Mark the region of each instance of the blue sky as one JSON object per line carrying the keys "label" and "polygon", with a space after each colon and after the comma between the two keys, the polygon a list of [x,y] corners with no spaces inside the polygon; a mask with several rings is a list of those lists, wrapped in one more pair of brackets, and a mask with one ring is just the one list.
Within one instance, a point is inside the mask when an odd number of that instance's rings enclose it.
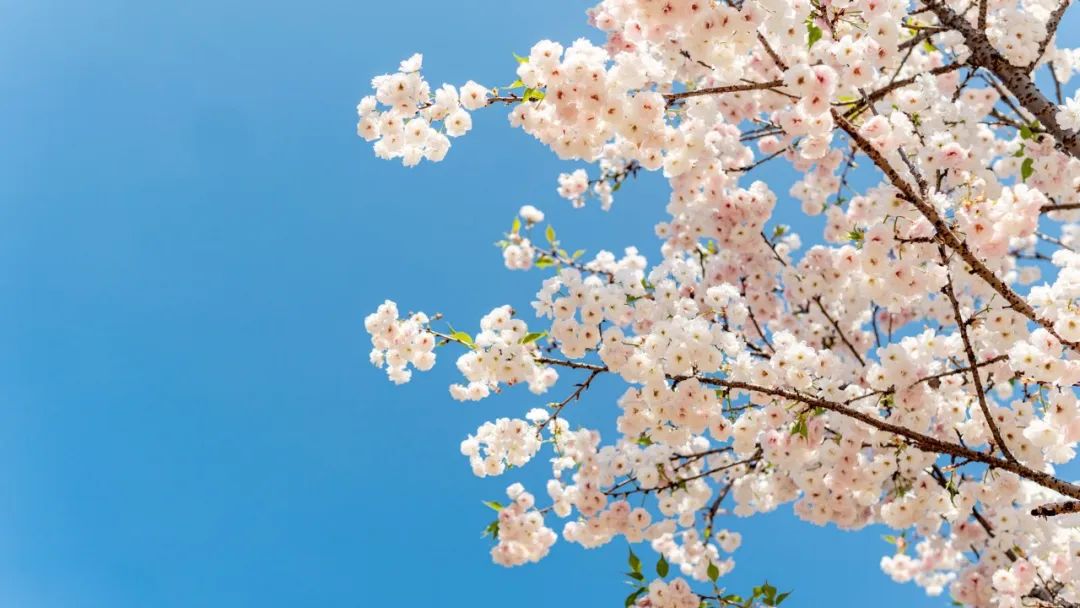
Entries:
{"label": "blue sky", "polygon": [[[520,390],[469,406],[450,401],[445,388],[455,375],[449,350],[435,370],[398,389],[368,364],[362,318],[387,296],[408,309],[444,312],[459,328],[473,330],[481,314],[504,302],[523,310],[541,277],[507,273],[493,244],[523,202],[544,208],[569,249],[638,246],[655,259],[658,243],[651,234],[666,198],[664,182],[651,175],[623,188],[612,212],[572,209],[554,193],[557,172],[571,168],[507,125],[501,108],[476,115],[474,133],[456,142],[447,161],[410,170],[376,159],[354,132],[354,107],[371,79],[416,50],[426,53],[425,71],[434,82],[505,84],[514,80],[512,55],[544,37],[568,41],[587,33],[581,1],[544,6],[489,1],[389,3],[351,0],[185,2],[0,0],[0,327],[0,605],[25,607],[336,606],[488,606],[622,605],[625,543],[591,551],[560,542],[542,564],[509,570],[491,564],[480,532],[491,516],[479,501],[500,497],[507,482],[522,480],[540,492],[541,471],[516,471],[501,480],[475,479],[457,445],[485,419],[519,415],[544,401]],[[769,578],[804,606],[941,606],[949,603],[888,582],[876,563],[888,548],[876,530],[853,536],[796,522],[787,506],[775,514],[727,523],[746,538],[726,583],[737,591]],[[611,421],[616,385],[602,382],[567,415],[584,425]],[[784,193],[790,174],[763,173]],[[808,236],[821,230],[817,221],[797,225]],[[797,218],[797,204],[788,200],[780,214]]]}

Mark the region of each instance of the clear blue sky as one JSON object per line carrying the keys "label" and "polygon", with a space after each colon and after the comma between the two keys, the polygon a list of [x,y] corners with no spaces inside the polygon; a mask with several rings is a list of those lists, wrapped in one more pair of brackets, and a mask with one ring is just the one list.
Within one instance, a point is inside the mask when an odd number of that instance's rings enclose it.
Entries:
{"label": "clear blue sky", "polygon": [[[625,543],[590,552],[561,541],[543,564],[507,570],[491,564],[480,532],[491,516],[479,500],[500,497],[507,482],[522,480],[541,492],[539,470],[478,481],[458,452],[458,442],[486,418],[520,414],[543,401],[522,390],[469,406],[451,402],[445,388],[455,374],[450,351],[434,371],[397,390],[369,365],[362,317],[388,296],[406,308],[439,311],[470,331],[484,312],[505,302],[523,309],[541,276],[505,273],[493,244],[523,202],[544,208],[570,248],[621,248],[632,243],[657,256],[651,225],[661,217],[665,184],[654,176],[625,187],[612,212],[574,211],[554,194],[556,174],[568,168],[521,133],[508,129],[502,109],[477,115],[475,133],[457,142],[446,162],[410,170],[376,159],[354,132],[354,107],[373,76],[420,50],[432,81],[500,85],[514,80],[511,54],[544,37],[568,41],[587,33],[582,2],[537,3],[337,0],[279,1],[0,0],[0,510],[0,605],[17,607],[402,606],[534,607],[622,605]],[[803,606],[942,606],[949,603],[888,582],[876,563],[888,548],[876,530],[853,536],[796,522],[787,506],[771,516],[728,522],[746,538],[727,583],[736,591],[770,578]],[[614,385],[602,384],[569,415],[588,424],[614,417]],[[788,175],[766,173],[783,193]],[[808,237],[821,229],[812,221],[799,226]],[[781,213],[795,218],[798,206],[788,201]]]}

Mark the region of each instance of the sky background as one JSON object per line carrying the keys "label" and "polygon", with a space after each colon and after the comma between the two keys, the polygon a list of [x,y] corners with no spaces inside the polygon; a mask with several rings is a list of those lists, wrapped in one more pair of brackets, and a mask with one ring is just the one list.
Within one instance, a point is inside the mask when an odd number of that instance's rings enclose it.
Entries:
{"label": "sky background", "polygon": [[[504,271],[494,243],[524,202],[544,209],[568,249],[615,250],[634,244],[655,260],[659,243],[651,234],[667,196],[664,181],[650,175],[624,187],[612,211],[573,210],[555,194],[557,173],[579,166],[560,162],[524,134],[507,127],[501,107],[475,115],[475,132],[455,142],[447,161],[410,170],[374,158],[370,146],[355,136],[355,105],[371,80],[417,50],[426,53],[425,72],[433,82],[506,84],[515,79],[513,58],[544,37],[568,42],[589,33],[580,0],[543,5],[474,0],[439,2],[189,0],[185,2],[0,0],[0,581],[0,605],[29,608],[247,606],[622,606],[625,542],[590,551],[560,541],[543,563],[509,570],[492,564],[480,532],[493,516],[479,501],[502,498],[506,484],[521,480],[542,495],[544,463],[494,480],[473,477],[457,443],[486,419],[518,415],[547,401],[520,389],[475,405],[451,402],[445,388],[456,376],[453,350],[440,351],[441,366],[396,389],[370,364],[362,318],[388,297],[405,309],[444,313],[459,328],[475,332],[479,317],[501,303],[525,309],[542,276]],[[739,592],[768,578],[802,606],[945,606],[949,601],[889,582],[877,562],[890,548],[875,530],[852,535],[797,522],[786,505],[774,514],[724,522],[745,537],[726,585]],[[567,416],[577,424],[612,421],[617,384],[602,381]],[[759,174],[784,194],[791,175],[768,170]],[[795,223],[809,242],[820,233],[820,221]],[[785,199],[779,217],[798,218],[797,203]],[[1061,31],[1077,31],[1073,12]]]}

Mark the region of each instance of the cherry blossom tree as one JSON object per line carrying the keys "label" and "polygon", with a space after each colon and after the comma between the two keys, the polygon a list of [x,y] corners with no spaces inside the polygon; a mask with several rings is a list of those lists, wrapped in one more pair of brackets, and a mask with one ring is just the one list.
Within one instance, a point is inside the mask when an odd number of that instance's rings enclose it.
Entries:
{"label": "cherry blossom tree", "polygon": [[[578,207],[593,199],[607,209],[619,188],[641,172],[663,172],[672,192],[656,229],[662,257],[650,262],[635,248],[590,256],[567,250],[538,208],[523,206],[501,243],[506,268],[543,274],[529,312],[498,306],[481,319],[476,335],[454,329],[438,315],[404,314],[389,300],[365,320],[374,346],[370,360],[398,384],[434,366],[439,346],[457,350],[462,381],[449,387],[450,397],[471,402],[520,384],[536,395],[555,394],[548,406],[483,424],[459,446],[476,476],[497,476],[550,450],[551,475],[541,499],[514,483],[490,527],[493,560],[507,567],[541,560],[558,539],[592,548],[623,537],[629,545],[630,606],[673,607],[779,605],[787,596],[767,583],[739,597],[722,586],[742,538],[722,526],[725,519],[790,507],[803,520],[853,531],[880,523],[897,530],[881,568],[891,577],[972,607],[1080,606],[1080,486],[1055,471],[1075,459],[1080,430],[1080,99],[1061,93],[1080,64],[1080,51],[1058,47],[1056,34],[1069,0],[603,0],[587,14],[605,43],[539,41],[516,65],[517,80],[507,87],[428,85],[419,54],[373,82],[374,94],[360,101],[358,131],[380,157],[411,165],[444,159],[454,139],[472,129],[471,113],[490,106],[508,107],[510,124],[540,140],[561,158],[583,161],[589,168],[558,176],[558,193]],[[825,214],[824,244],[803,249],[796,233],[771,221],[779,195],[753,175],[764,164],[784,161],[801,175],[788,193],[807,215]],[[600,375],[624,382],[614,436],[572,424],[572,410]],[[646,541],[661,556],[654,577],[631,548]],[[855,188],[853,172],[867,172],[866,187]]]}

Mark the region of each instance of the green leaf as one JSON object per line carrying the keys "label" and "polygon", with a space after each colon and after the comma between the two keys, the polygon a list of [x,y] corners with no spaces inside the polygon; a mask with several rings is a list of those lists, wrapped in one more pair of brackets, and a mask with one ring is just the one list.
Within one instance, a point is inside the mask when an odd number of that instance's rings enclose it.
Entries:
{"label": "green leaf", "polygon": [[710,580],[715,583],[719,576],[719,568],[715,564],[710,561],[707,570],[707,575]]}
{"label": "green leaf", "polygon": [[792,435],[798,435],[805,439],[808,438],[808,426],[805,414],[799,416],[791,432]]}
{"label": "green leaf", "polygon": [[544,332],[532,332],[523,337],[519,342],[521,344],[528,344],[536,341],[548,335],[546,331]]}
{"label": "green leaf", "polygon": [[497,501],[484,501],[481,503],[497,512],[503,508],[503,505]]}
{"label": "green leaf", "polygon": [[490,536],[494,539],[493,540],[498,538],[499,530],[499,521],[496,519],[487,526],[484,530],[482,534],[482,538]]}
{"label": "green leaf", "polygon": [[524,92],[522,97],[524,101],[539,101],[544,99],[546,95],[544,92],[538,89],[531,88],[527,88]]}
{"label": "green leaf", "polygon": [[657,574],[661,577],[666,577],[669,571],[669,565],[665,558],[661,556],[658,561],[656,565],[656,570]]}
{"label": "green leaf", "polygon": [[644,581],[645,577],[641,572],[628,572],[627,575],[631,578],[638,581]]}
{"label": "green leaf", "polygon": [[791,595],[791,591],[779,594],[776,598],[774,606],[778,606],[786,599]]}
{"label": "green leaf", "polygon": [[807,20],[808,42],[808,49],[812,48],[814,44],[822,38],[823,34],[822,30],[814,24],[812,20]]}
{"label": "green leaf", "polygon": [[521,222],[520,218],[516,217],[513,220],[511,232],[513,234],[518,234],[520,230],[521,226]]}
{"label": "green leaf", "polygon": [[1019,131],[1021,137],[1024,141],[1032,138],[1034,134],[1031,128],[1027,125],[1022,125]]}
{"label": "green leaf", "polygon": [[775,596],[777,589],[773,586],[767,582],[761,587],[765,597],[771,600],[775,598]]}
{"label": "green leaf", "polygon": [[632,571],[639,573],[641,572],[641,564],[640,560],[633,551],[633,550],[629,548],[628,563]]}
{"label": "green leaf", "polygon": [[549,256],[543,255],[534,263],[536,267],[541,269],[550,267],[555,265],[555,260]]}
{"label": "green leaf", "polygon": [[1022,181],[1026,182],[1027,179],[1032,175],[1034,171],[1033,167],[1034,159],[1028,156],[1023,162],[1021,166],[1021,173]]}
{"label": "green leaf", "polygon": [[929,39],[925,39],[922,44],[923,48],[926,52],[933,52],[937,50],[936,48]]}
{"label": "green leaf", "polygon": [[519,64],[527,63],[529,60],[529,58],[520,56],[515,53],[513,53],[513,55],[516,60]]}
{"label": "green leaf", "polygon": [[581,249],[579,249],[574,252],[571,257],[572,260],[576,260],[585,254],[585,250]]}
{"label": "green leaf", "polygon": [[556,233],[553,227],[550,224],[545,231],[545,235],[548,242],[553,245],[556,241]]}
{"label": "green leaf", "polygon": [[647,591],[647,588],[641,587],[636,590],[629,595],[627,597],[625,601],[625,607],[629,607],[634,605],[639,597]]}
{"label": "green leaf", "polygon": [[512,89],[521,88],[526,87],[522,80],[518,79],[503,88]]}
{"label": "green leaf", "polygon": [[646,447],[654,443],[648,435],[643,434],[637,439],[637,443],[639,446]]}
{"label": "green leaf", "polygon": [[468,333],[461,331],[455,331],[449,336],[454,340],[459,342],[471,348],[476,348],[472,338]]}

